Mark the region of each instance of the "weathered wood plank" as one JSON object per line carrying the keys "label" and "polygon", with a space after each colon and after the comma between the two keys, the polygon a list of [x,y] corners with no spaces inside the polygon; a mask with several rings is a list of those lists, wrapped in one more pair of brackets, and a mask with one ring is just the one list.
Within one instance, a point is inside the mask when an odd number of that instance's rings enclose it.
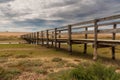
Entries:
{"label": "weathered wood plank", "polygon": [[[84,46],[84,54],[88,53],[87,52],[87,43],[85,43]],[[86,33],[85,35],[85,39],[87,39],[88,35]],[[88,28],[85,28],[85,31],[88,31]]]}
{"label": "weathered wood plank", "polygon": [[68,25],[68,51],[71,52],[72,52],[72,43],[71,42],[72,38],[71,33],[72,35],[71,25]]}
{"label": "weathered wood plank", "polygon": [[[58,48],[61,48],[61,42],[58,42]],[[59,40],[61,37],[61,35],[58,35]],[[58,32],[61,33],[61,31]]]}
{"label": "weathered wood plank", "polygon": [[[113,45],[112,50],[112,59],[115,60],[115,47]],[[113,32],[112,37],[113,40],[115,40],[116,36],[116,34],[117,33]],[[114,24],[113,27],[113,29],[116,29],[116,26],[118,25]]]}
{"label": "weathered wood plank", "polygon": [[54,36],[55,40],[54,38],[55,42],[55,48],[57,48],[57,28],[55,28],[55,34],[54,32],[55,38]]}
{"label": "weathered wood plank", "polygon": [[37,32],[37,45],[39,45],[39,32]]}
{"label": "weathered wood plank", "polygon": [[104,21],[108,20],[119,19],[120,17],[120,15],[113,15],[115,16],[111,16],[102,18],[97,19],[100,21]]}
{"label": "weathered wood plank", "polygon": [[98,24],[97,26],[98,20],[94,20],[94,51],[93,56],[93,60],[96,60],[97,58],[97,44],[98,32]]}
{"label": "weathered wood plank", "polygon": [[49,33],[48,35],[49,31],[50,30],[46,30],[46,36],[47,42],[46,40],[47,49],[49,46]]}
{"label": "weathered wood plank", "polygon": [[44,39],[43,41],[44,36],[43,31],[41,31],[41,35],[42,43],[42,47],[44,44]]}

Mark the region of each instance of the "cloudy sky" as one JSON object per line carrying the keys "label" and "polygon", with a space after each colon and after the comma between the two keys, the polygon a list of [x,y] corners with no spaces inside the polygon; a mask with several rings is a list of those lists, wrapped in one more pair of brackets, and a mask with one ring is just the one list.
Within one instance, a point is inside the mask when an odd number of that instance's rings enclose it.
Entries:
{"label": "cloudy sky", "polygon": [[120,0],[0,0],[0,31],[12,31],[16,32],[17,31],[23,32],[28,31],[38,31],[43,30],[49,28],[60,27],[64,25],[66,25],[70,23],[74,23],[96,18],[113,15],[120,14]]}

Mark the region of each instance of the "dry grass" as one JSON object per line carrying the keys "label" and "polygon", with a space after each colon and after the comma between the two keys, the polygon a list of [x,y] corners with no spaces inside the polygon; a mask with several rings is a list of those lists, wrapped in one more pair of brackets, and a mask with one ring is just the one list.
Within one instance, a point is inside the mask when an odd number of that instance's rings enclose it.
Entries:
{"label": "dry grass", "polygon": [[11,37],[15,36],[16,37],[21,37],[19,36],[29,33],[27,32],[0,32],[0,36],[9,37]]}
{"label": "dry grass", "polygon": [[[88,48],[88,52],[85,56],[82,52],[83,52],[83,45],[73,45],[73,49],[74,51],[73,55],[69,55],[67,51],[63,50],[56,50],[51,48],[51,49],[35,45],[23,44],[9,44],[3,45],[4,44],[0,45],[0,48],[4,50],[2,51],[0,51],[0,66],[6,70],[12,70],[10,74],[11,75],[12,73],[12,79],[6,79],[9,80],[44,80],[51,74],[56,73],[62,71],[69,70],[75,68],[79,65],[89,66],[91,64],[95,62],[93,61],[92,60],[92,55],[91,57],[92,52],[92,48],[90,44]],[[101,60],[100,61],[109,66],[113,66],[113,65],[117,67],[118,68],[117,72],[119,69],[120,63],[115,61],[108,61],[103,58],[110,60],[110,55],[109,49],[102,49],[102,52],[100,49],[99,56],[101,57],[105,57],[100,59],[103,59]],[[116,57],[119,59],[120,59],[119,52],[120,51],[116,51],[118,56]],[[67,47],[67,46],[63,44],[62,47],[66,49]]]}
{"label": "dry grass", "polygon": [[[112,39],[112,34],[98,34],[98,38],[101,39]],[[83,34],[73,34],[72,37],[72,39],[84,39],[85,37],[85,35]],[[88,34],[88,39],[94,39],[94,34]],[[120,39],[120,34],[116,34],[116,39]],[[62,35],[61,38],[67,38],[67,33],[66,35]]]}
{"label": "dry grass", "polygon": [[[44,80],[49,74],[61,71],[62,70],[64,70],[74,68],[74,65],[80,64],[80,62],[77,62],[73,60],[77,57],[74,57],[65,53],[51,49],[49,49],[42,47],[34,45],[20,44],[6,44],[4,45],[0,45],[0,49],[1,48],[6,50],[0,51],[0,66],[5,70],[8,72],[8,71],[12,70],[12,73],[8,74],[10,73],[3,74],[5,75],[4,78],[6,75],[10,75],[12,76],[8,76],[5,80],[33,80],[33,79],[37,80],[42,79]],[[1,78],[0,79],[4,80],[5,79]],[[82,59],[77,59],[80,60]],[[15,75],[18,74],[20,75]],[[8,79],[9,78],[11,79]]]}
{"label": "dry grass", "polygon": [[[1,77],[0,76],[0,80],[4,80],[5,79],[2,78],[4,77],[6,78],[5,80],[41,80],[45,80],[49,75],[57,73],[62,71],[69,70],[70,70],[77,67],[78,65],[82,65],[87,67],[91,64],[95,62],[92,60],[93,49],[91,45],[88,45],[87,54],[83,54],[83,45],[73,45],[73,55],[69,55],[69,54],[70,53],[65,50],[59,50],[51,49],[35,45],[23,44],[1,44],[0,47],[0,67],[1,67],[8,73],[5,73],[3,77]],[[99,61],[108,66],[113,66],[117,67],[117,72],[120,72],[120,61],[119,63],[120,57],[120,52],[119,50],[120,46],[117,46],[116,52],[116,56],[117,60],[115,61],[111,60],[111,48],[98,49],[99,58],[98,62]],[[8,41],[10,40],[15,41],[19,41],[19,36],[26,33],[22,33],[10,32],[12,33],[6,32],[2,32],[4,33],[0,33],[0,38],[3,42],[4,40]],[[99,39],[110,39],[112,38],[111,34],[104,34],[104,37],[101,33],[99,36]],[[74,39],[84,39],[84,35],[72,35]],[[89,36],[88,34],[88,38],[94,38],[94,35],[90,34]],[[67,45],[64,44],[63,43],[62,48],[67,49]],[[67,38],[66,34],[61,37],[63,38]],[[117,39],[120,39],[120,35],[117,35]],[[55,76],[54,74],[53,76]],[[5,77],[6,76],[8,77]]]}

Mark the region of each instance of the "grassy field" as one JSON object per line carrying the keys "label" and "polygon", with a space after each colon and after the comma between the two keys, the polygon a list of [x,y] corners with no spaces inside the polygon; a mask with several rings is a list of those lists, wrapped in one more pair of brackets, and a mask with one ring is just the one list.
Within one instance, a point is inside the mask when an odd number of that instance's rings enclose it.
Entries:
{"label": "grassy field", "polygon": [[[104,75],[108,75],[110,76],[106,76],[104,80],[105,80],[111,76],[114,77],[115,77],[118,75],[114,72],[120,73],[120,46],[117,46],[116,49],[116,59],[115,61],[111,59],[111,48],[104,48],[98,49],[98,53],[99,57],[97,61],[93,61],[92,59],[93,55],[93,50],[92,45],[88,45],[87,54],[83,54],[83,46],[85,45],[73,45],[73,52],[71,56],[67,50],[68,45],[64,44],[63,43],[60,50],[52,48],[47,48],[39,45],[23,44],[0,44],[0,80],[79,80],[81,76],[79,74],[84,75],[82,76],[82,80],[98,80],[93,75],[97,74],[95,73],[93,68],[99,70],[100,74],[104,73]],[[10,36],[0,36],[0,43],[8,42],[23,42],[23,40],[18,37],[8,35]],[[97,67],[92,66],[92,64],[96,64],[97,63],[104,64],[105,68],[103,66],[99,67],[98,68],[99,64]],[[84,34],[83,36],[74,36],[74,38],[84,38]],[[109,39],[111,38],[111,35],[106,35],[108,40]],[[107,80],[118,80],[120,79],[112,78],[110,79]],[[89,35],[89,38],[93,38],[93,35]],[[115,69],[111,69],[111,68],[106,69],[106,67],[111,67]],[[88,76],[88,75],[88,71],[89,71],[92,73]],[[83,79],[83,76],[84,76],[87,75],[88,77],[84,77],[86,79]],[[113,75],[108,74],[109,73],[116,74],[112,76]],[[101,67],[104,68],[104,70],[101,70]],[[99,37],[103,39],[105,38],[103,37]],[[89,79],[90,76],[93,79]],[[119,39],[118,35],[117,38],[118,39]],[[87,66],[91,66],[90,68]],[[86,67],[88,67],[87,69],[86,71]],[[102,76],[97,76],[100,77]]]}
{"label": "grassy field", "polygon": [[[65,71],[73,69],[80,65],[89,65],[95,63],[97,63],[92,60],[92,52],[93,50],[91,45],[89,45],[88,52],[87,54],[83,54],[83,45],[73,45],[73,50],[74,50],[72,55],[70,55],[68,54],[70,53],[65,50],[63,50],[68,48],[67,47],[66,45],[61,46],[65,49],[58,50],[56,50],[52,48],[48,48],[42,47],[39,45],[21,44],[0,44],[0,80],[59,80],[57,79],[52,79],[56,76],[54,75],[61,73],[60,75],[64,73],[62,72]],[[98,62],[102,63],[103,64],[108,66],[112,66],[115,67],[116,71],[120,72],[119,71],[120,67],[119,68],[120,64],[119,59],[120,59],[119,50],[116,51],[117,59],[116,61],[111,60],[111,54],[108,48],[106,49],[99,49],[99,57]],[[63,79],[66,80],[68,79]],[[60,80],[62,80],[61,78]]]}

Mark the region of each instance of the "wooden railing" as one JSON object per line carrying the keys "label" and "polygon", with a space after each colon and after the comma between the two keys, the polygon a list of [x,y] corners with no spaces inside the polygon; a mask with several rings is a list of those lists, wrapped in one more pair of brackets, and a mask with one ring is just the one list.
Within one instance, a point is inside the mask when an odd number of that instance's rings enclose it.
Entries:
{"label": "wooden railing", "polygon": [[[34,32],[20,36],[24,39],[29,43],[32,44],[41,44],[42,46],[46,45],[44,46],[50,47],[59,48],[61,47],[61,43],[67,43],[68,45],[68,51],[71,52],[72,52],[72,44],[84,44],[84,53],[87,53],[87,46],[89,43],[93,44],[94,48],[93,57],[94,60],[97,59],[97,50],[98,48],[111,47],[112,53],[112,59],[115,59],[115,46],[120,45],[120,40],[116,38],[116,34],[118,33],[119,35],[120,31],[120,15],[114,15],[116,16],[111,16],[97,19],[86,21],[74,24],[70,24],[66,26],[61,27],[53,29],[50,29],[43,31]],[[108,38],[103,39],[99,39],[99,34],[104,34],[101,36],[106,36],[106,34],[112,34],[111,39],[106,39]],[[92,38],[88,36],[91,35],[92,37]],[[82,37],[79,36],[81,35]],[[75,37],[76,36],[78,37]]]}

